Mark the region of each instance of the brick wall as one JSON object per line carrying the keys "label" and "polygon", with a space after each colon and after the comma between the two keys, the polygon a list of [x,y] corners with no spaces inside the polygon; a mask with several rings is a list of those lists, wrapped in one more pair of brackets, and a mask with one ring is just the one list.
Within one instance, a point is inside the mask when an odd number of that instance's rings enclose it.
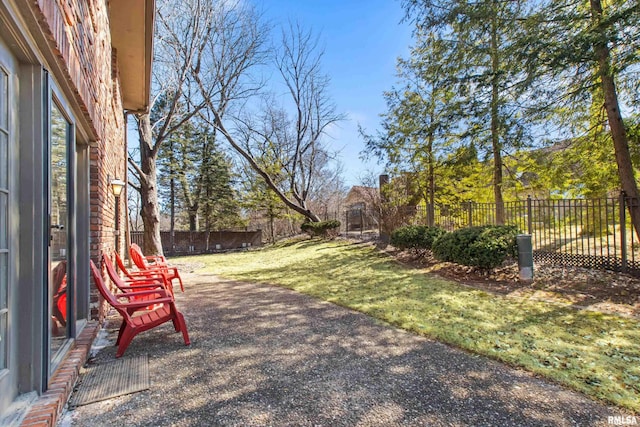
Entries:
{"label": "brick wall", "polygon": [[[75,99],[93,128],[93,133],[98,136],[97,141],[90,141],[90,185],[91,197],[90,238],[91,258],[96,262],[102,251],[113,251],[115,241],[114,226],[115,200],[108,181],[113,178],[126,179],[125,153],[125,127],[118,74],[117,55],[112,49],[106,0],[31,0],[31,5],[43,31],[48,37],[51,49],[66,71],[66,77],[74,89]],[[103,308],[99,301],[97,291],[92,287],[92,318],[102,318]],[[121,229],[125,229],[126,195],[124,191],[120,198],[120,219]],[[125,239],[121,238],[121,248]]]}

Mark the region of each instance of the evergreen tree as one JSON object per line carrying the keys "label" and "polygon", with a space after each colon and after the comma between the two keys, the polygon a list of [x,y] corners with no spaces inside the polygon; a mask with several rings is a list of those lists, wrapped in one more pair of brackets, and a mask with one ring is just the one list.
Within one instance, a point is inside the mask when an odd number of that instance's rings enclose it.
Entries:
{"label": "evergreen tree", "polygon": [[243,225],[240,216],[240,206],[232,182],[233,178],[231,165],[230,161],[215,143],[215,139],[212,134],[205,134],[205,154],[201,160],[200,191],[200,215],[205,231],[219,230]]}
{"label": "evergreen tree", "polygon": [[192,120],[186,123],[167,140],[160,153],[160,181],[167,184],[165,203],[173,213],[176,207],[186,210],[190,230],[195,231],[201,228],[208,231],[234,227],[241,224],[240,213],[240,206],[233,187],[233,175],[231,162],[224,154],[216,143],[215,133],[209,128]]}
{"label": "evergreen tree", "polygon": [[164,201],[163,205],[169,209],[171,218],[170,231],[174,230],[178,221],[184,220],[185,213],[189,219],[189,223],[193,224],[192,211],[194,202],[191,196],[190,189],[187,184],[185,192],[185,183],[190,182],[187,177],[196,176],[198,169],[198,157],[197,153],[198,147],[195,128],[191,121],[185,123],[163,142],[158,157],[158,177],[160,185],[160,194]]}
{"label": "evergreen tree", "polygon": [[261,219],[265,218],[269,225],[268,233],[270,242],[274,243],[276,239],[276,220],[283,218],[288,214],[287,208],[278,195],[261,179],[256,174],[251,168],[245,168],[244,173],[242,198],[243,200],[243,207],[248,211],[250,216],[257,214]]}
{"label": "evergreen tree", "polygon": [[[406,0],[404,4],[408,18],[416,23],[417,32],[431,31],[439,40],[447,40],[449,51],[446,56],[451,79],[461,100],[460,114],[462,130],[460,136],[471,144],[484,150],[493,161],[493,192],[496,205],[496,219],[498,223],[504,223],[503,176],[503,157],[505,152],[530,141],[530,131],[526,122],[522,120],[522,112],[530,82],[517,55],[520,41],[525,35],[519,21],[528,15],[524,2],[515,1],[483,0],[472,2],[457,0],[434,1],[430,0]],[[426,63],[432,59],[423,55],[419,60]]]}
{"label": "evergreen tree", "polygon": [[436,171],[439,162],[438,157],[452,149],[453,137],[460,113],[459,99],[452,90],[453,86],[451,76],[456,76],[448,57],[451,51],[449,42],[438,37],[437,33],[416,31],[416,45],[412,48],[409,60],[398,59],[398,75],[403,88],[390,90],[384,94],[388,111],[382,115],[382,131],[375,136],[367,135],[361,128],[361,134],[364,138],[368,152],[383,160],[387,159],[387,166],[392,168],[394,175],[398,176],[408,172],[414,177],[420,193],[427,204],[427,220],[430,225],[434,223],[434,206],[436,199]]}
{"label": "evergreen tree", "polygon": [[[626,195],[637,199],[640,195],[636,182],[628,129],[620,104],[620,90],[627,91],[628,107],[637,106],[638,97],[634,90],[638,85],[637,65],[640,48],[640,4],[634,0],[614,0],[604,3],[600,0],[578,1],[548,0],[534,3],[539,11],[528,19],[529,48],[522,53],[538,64],[538,69],[534,70],[537,78],[541,76],[552,79],[556,84],[552,88],[557,95],[551,99],[571,102],[569,110],[578,110],[580,105],[591,111],[588,120],[589,126],[587,135],[597,129],[606,129],[606,138],[598,137],[599,144],[611,147],[616,162],[619,185]],[[640,209],[629,209],[636,233],[640,236]],[[601,111],[605,113],[606,120],[600,119]]]}

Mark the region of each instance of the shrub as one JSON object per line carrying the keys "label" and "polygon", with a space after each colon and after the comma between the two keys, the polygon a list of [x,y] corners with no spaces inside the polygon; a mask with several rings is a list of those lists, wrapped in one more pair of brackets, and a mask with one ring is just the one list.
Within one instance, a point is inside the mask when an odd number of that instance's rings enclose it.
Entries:
{"label": "shrub", "polygon": [[516,237],[519,231],[513,226],[482,226],[480,227],[471,227],[444,234],[434,242],[432,250],[435,257],[442,261],[454,262],[459,264],[489,269],[499,266],[508,258],[517,256],[517,248]]}
{"label": "shrub", "polygon": [[306,233],[313,237],[317,236],[325,238],[335,238],[338,234],[341,223],[337,220],[328,220],[330,221],[310,222],[304,222],[301,226],[301,230]]}
{"label": "shrub", "polygon": [[391,233],[390,242],[393,246],[401,250],[410,250],[417,253],[421,253],[432,249],[432,246],[435,240],[445,233],[445,231],[437,227],[432,227],[420,225],[413,225],[398,228]]}

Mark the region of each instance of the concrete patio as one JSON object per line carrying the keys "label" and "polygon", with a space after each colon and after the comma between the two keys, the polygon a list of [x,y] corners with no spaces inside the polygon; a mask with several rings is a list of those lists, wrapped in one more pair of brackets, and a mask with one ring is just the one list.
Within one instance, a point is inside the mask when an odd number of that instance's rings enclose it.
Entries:
{"label": "concrete patio", "polygon": [[[402,425],[449,426],[578,426],[607,425],[608,417],[625,415],[620,409],[609,407],[520,370],[388,326],[361,314],[281,288],[223,280],[211,275],[184,274],[186,293],[177,295],[179,309],[185,314],[192,342],[191,347],[185,347],[180,334],[175,334],[170,323],[135,337],[123,358],[148,353],[152,386],[149,390],[80,407],[67,413],[61,424],[83,426],[387,426]],[[96,355],[95,364],[113,360],[116,347],[108,346]],[[118,324],[109,324],[111,341],[115,340]]]}

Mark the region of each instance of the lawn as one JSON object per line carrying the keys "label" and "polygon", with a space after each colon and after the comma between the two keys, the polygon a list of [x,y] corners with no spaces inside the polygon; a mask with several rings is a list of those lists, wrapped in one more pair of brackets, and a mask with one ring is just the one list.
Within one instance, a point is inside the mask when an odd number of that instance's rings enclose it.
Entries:
{"label": "lawn", "polygon": [[246,252],[180,258],[180,262],[204,263],[205,267],[196,271],[214,273],[222,277],[279,285],[362,312],[401,328],[527,369],[594,397],[639,412],[640,408],[640,321],[589,311],[579,311],[560,305],[501,296],[459,285],[403,266],[368,245],[341,241],[302,240]]}

